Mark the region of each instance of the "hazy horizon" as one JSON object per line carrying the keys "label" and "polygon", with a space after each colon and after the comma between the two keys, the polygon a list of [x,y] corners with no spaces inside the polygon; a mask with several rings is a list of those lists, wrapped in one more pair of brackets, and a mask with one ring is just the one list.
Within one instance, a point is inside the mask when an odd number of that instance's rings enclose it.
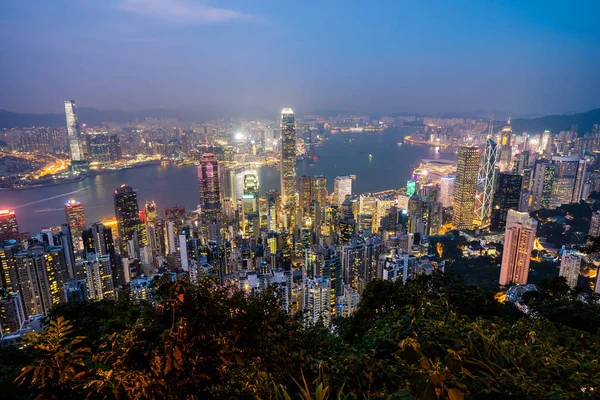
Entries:
{"label": "hazy horizon", "polygon": [[211,1],[181,0],[111,0],[104,2],[37,2],[27,0],[0,4],[0,49],[4,61],[0,66],[0,109],[23,113],[61,113],[63,99],[75,99],[79,107],[133,111],[155,108],[194,109],[205,107],[253,107],[276,110],[288,105],[304,112],[333,109],[364,113],[388,113],[401,112],[426,114],[496,110],[508,113],[542,115],[583,112],[600,107],[597,90],[600,85],[600,32],[595,27],[600,4],[592,1],[577,2],[577,7],[559,1],[501,2],[429,2],[422,4],[392,1],[368,2],[279,2],[271,0],[250,3],[239,0]]}

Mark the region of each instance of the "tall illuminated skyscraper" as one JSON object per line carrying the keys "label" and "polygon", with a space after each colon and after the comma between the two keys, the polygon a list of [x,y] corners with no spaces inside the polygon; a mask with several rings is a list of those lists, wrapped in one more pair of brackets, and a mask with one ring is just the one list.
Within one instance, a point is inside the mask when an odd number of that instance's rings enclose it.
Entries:
{"label": "tall illuminated skyscraper", "polygon": [[281,121],[281,164],[280,169],[282,206],[285,207],[295,202],[296,192],[296,149],[295,120],[292,108],[286,108],[282,110]]}
{"label": "tall illuminated skyscraper", "polygon": [[578,202],[581,197],[582,188],[585,172],[585,160],[582,160],[578,157],[566,157],[552,156],[552,162],[554,165],[555,171],[550,202],[550,207],[558,207],[563,204],[568,204],[574,202]]}
{"label": "tall illuminated skyscraper", "polygon": [[551,198],[555,174],[555,165],[549,161],[544,159],[541,159],[536,161],[533,174],[533,184],[531,192],[531,202],[530,211],[535,211],[541,209],[548,209],[551,205]]}
{"label": "tall illuminated skyscraper", "polygon": [[537,226],[537,221],[533,219],[528,219],[514,223],[507,224],[505,232],[504,249],[502,257],[501,270],[499,284],[504,285],[514,284],[521,285],[527,284],[531,254],[533,249]]}
{"label": "tall illuminated skyscraper", "polygon": [[510,120],[509,118],[508,125],[504,127],[500,133],[500,152],[499,163],[501,171],[509,171],[512,163],[512,149],[511,145],[512,137],[512,128],[510,125]]}
{"label": "tall illuminated skyscraper", "polygon": [[475,216],[474,212],[475,208],[475,198],[480,160],[479,149],[475,147],[467,147],[465,146],[458,149],[457,171],[453,199],[453,215],[452,224],[458,229],[473,229]]}
{"label": "tall illuminated skyscraper", "polygon": [[453,199],[454,188],[456,177],[452,175],[441,178],[440,183],[440,195],[439,200],[445,208],[451,207]]}
{"label": "tall illuminated skyscraper", "polygon": [[114,191],[114,198],[115,214],[117,221],[120,240],[120,251],[123,256],[135,257],[134,253],[129,255],[128,246],[129,241],[133,240],[133,243],[139,245],[143,237],[142,233],[143,227],[139,215],[139,211],[136,192],[129,186],[123,184]]}
{"label": "tall illuminated skyscraper", "polygon": [[18,240],[20,235],[16,215],[13,210],[5,209],[0,211],[0,240]]}
{"label": "tall illuminated skyscraper", "polygon": [[82,238],[82,233],[85,228],[86,223],[85,219],[84,210],[83,204],[78,201],[74,199],[70,199],[69,201],[65,203],[65,213],[66,221],[69,226],[70,227],[73,241],[76,242],[78,238]]}
{"label": "tall illuminated skyscraper", "polygon": [[487,222],[490,217],[490,213],[492,208],[493,195],[496,177],[497,145],[492,139],[487,139],[482,167],[479,171],[478,178],[478,186],[476,202],[476,210],[477,217],[482,224]]}
{"label": "tall illuminated skyscraper", "polygon": [[65,100],[64,104],[66,119],[68,139],[71,155],[71,161],[77,162],[84,161],[83,142],[82,144],[80,127],[78,121],[78,117],[74,100]]}
{"label": "tall illuminated skyscraper", "polygon": [[338,207],[342,205],[345,201],[346,197],[352,194],[352,178],[348,176],[337,176],[334,181],[334,203],[338,205]]}
{"label": "tall illuminated skyscraper", "polygon": [[200,199],[200,219],[202,236],[206,244],[210,239],[220,243],[220,231],[222,219],[222,192],[220,180],[220,171],[219,164],[214,154],[210,153],[204,153],[200,162],[198,169],[198,179]]}

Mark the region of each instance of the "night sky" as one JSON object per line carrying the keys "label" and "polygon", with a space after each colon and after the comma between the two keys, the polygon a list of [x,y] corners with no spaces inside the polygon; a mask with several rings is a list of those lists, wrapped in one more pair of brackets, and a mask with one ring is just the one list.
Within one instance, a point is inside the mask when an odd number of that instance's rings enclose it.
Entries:
{"label": "night sky", "polygon": [[205,1],[201,0],[0,0],[0,108],[20,112],[61,112],[63,99],[76,99],[78,106],[132,110],[159,107],[198,108],[206,105],[257,106],[278,110],[287,105],[301,111],[329,109],[368,112],[420,112],[463,111],[481,109],[538,114],[583,111],[600,106],[600,1],[484,1],[322,0],[318,1],[244,0]]}

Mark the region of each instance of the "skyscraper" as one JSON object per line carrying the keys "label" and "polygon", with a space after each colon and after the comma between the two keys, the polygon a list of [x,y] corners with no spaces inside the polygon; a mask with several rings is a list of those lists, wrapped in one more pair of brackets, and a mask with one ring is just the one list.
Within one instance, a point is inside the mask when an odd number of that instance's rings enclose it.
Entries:
{"label": "skyscraper", "polygon": [[544,159],[536,161],[533,174],[533,184],[531,192],[531,211],[550,208],[552,191],[555,173],[555,165],[549,161]]}
{"label": "skyscraper", "polygon": [[334,181],[334,203],[338,205],[338,207],[342,205],[346,198],[348,196],[352,194],[352,181],[351,177],[347,176],[337,176]]}
{"label": "skyscraper", "polygon": [[0,241],[5,240],[18,240],[20,235],[16,215],[14,211],[9,209],[0,210]]}
{"label": "skyscraper", "polygon": [[64,206],[65,210],[66,223],[70,226],[73,242],[76,243],[78,239],[82,237],[82,233],[85,228],[86,223],[85,218],[83,205],[78,201],[74,199],[70,199]]}
{"label": "skyscraper", "polygon": [[65,100],[64,104],[66,119],[68,139],[71,155],[71,161],[76,162],[84,161],[84,155],[83,146],[81,138],[81,133],[78,121],[78,117],[74,100]]}
{"label": "skyscraper", "polygon": [[506,226],[504,244],[504,249],[502,257],[501,270],[499,282],[501,286],[512,284],[522,285],[527,284],[531,254],[533,249],[537,226],[537,221],[533,219],[528,219],[523,221],[512,223]]}
{"label": "skyscraper", "polygon": [[206,244],[211,239],[221,244],[220,232],[222,217],[222,191],[220,181],[220,173],[219,164],[214,154],[210,153],[204,153],[200,162],[198,169],[198,179],[200,199],[200,213],[201,233]]}
{"label": "skyscraper", "polygon": [[522,177],[520,174],[504,173],[499,173],[497,179],[495,194],[494,192],[490,224],[490,229],[495,231],[505,229],[506,221],[507,214],[510,209],[518,210],[520,201],[521,193]]}
{"label": "skyscraper", "polygon": [[440,183],[440,201],[445,208],[451,207],[452,205],[454,189],[455,181],[455,176],[446,176],[441,178]]}
{"label": "skyscraper", "polygon": [[558,207],[563,204],[568,204],[574,202],[578,202],[581,197],[582,185],[584,180],[583,176],[585,173],[585,161],[577,157],[565,157],[553,156],[552,161],[555,171],[550,200],[550,207]]}
{"label": "skyscraper", "polygon": [[559,276],[564,277],[566,280],[568,285],[573,289],[576,287],[581,265],[582,259],[581,255],[578,254],[577,251],[569,250],[565,250],[563,254],[560,267]]}
{"label": "skyscraper", "polygon": [[119,249],[123,256],[135,257],[135,254],[129,254],[128,247],[129,241],[133,240],[133,243],[139,245],[142,239],[142,224],[139,215],[139,211],[136,192],[129,186],[124,184],[114,191],[114,197],[115,215],[117,220],[120,243]]}
{"label": "skyscraper", "polygon": [[512,128],[510,125],[510,119],[508,125],[503,128],[500,134],[500,156],[499,163],[501,171],[510,171],[512,160],[512,149],[511,145],[512,137]]}
{"label": "skyscraper", "polygon": [[293,111],[289,108],[282,109],[281,122],[281,164],[280,169],[282,206],[285,207],[295,202],[296,192],[296,148],[295,121]]}
{"label": "skyscraper", "polygon": [[495,185],[496,175],[497,147],[496,143],[491,139],[487,139],[484,155],[483,163],[478,175],[478,186],[477,190],[478,194],[476,200],[476,208],[475,210],[477,217],[482,224],[487,222],[490,217],[490,211],[491,213],[493,190]]}
{"label": "skyscraper", "polygon": [[479,149],[475,147],[467,147],[465,146],[458,149],[457,171],[453,199],[453,215],[452,224],[458,229],[473,229],[474,225],[474,220],[475,198],[480,159]]}
{"label": "skyscraper", "polygon": [[588,235],[593,237],[600,236],[600,209],[599,211],[595,211],[592,215],[591,219],[590,228],[588,234]]}

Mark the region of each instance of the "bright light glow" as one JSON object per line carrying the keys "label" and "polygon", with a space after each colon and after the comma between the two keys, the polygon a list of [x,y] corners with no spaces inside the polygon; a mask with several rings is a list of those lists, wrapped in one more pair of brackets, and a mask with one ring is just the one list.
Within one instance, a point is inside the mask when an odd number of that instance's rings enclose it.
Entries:
{"label": "bright light glow", "polygon": [[244,138],[244,137],[243,133],[239,132],[237,132],[236,134],[235,132],[234,139],[240,141],[238,140],[243,140]]}
{"label": "bright light glow", "polygon": [[285,114],[293,114],[293,110],[290,108],[284,108],[282,111],[282,115]]}

